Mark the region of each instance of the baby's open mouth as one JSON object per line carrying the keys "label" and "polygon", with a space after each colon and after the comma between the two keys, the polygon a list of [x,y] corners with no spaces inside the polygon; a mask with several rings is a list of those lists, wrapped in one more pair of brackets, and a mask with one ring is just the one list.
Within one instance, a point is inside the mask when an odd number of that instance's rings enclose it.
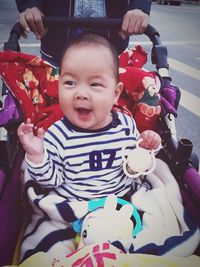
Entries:
{"label": "baby's open mouth", "polygon": [[77,108],[76,111],[81,115],[88,115],[91,111],[91,109],[81,108]]}

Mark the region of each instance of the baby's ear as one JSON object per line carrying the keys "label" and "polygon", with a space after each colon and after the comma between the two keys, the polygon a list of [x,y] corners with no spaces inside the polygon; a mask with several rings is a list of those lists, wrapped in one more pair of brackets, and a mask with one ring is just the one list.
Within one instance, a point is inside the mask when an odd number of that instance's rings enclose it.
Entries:
{"label": "baby's ear", "polygon": [[123,84],[124,83],[120,82],[116,85],[115,91],[115,95],[114,104],[116,104],[120,96],[123,89]]}

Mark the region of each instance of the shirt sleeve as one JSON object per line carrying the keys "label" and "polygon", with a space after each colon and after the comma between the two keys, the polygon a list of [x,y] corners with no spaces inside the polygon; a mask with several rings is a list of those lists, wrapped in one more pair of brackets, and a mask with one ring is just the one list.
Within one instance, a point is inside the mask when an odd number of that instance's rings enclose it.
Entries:
{"label": "shirt sleeve", "polygon": [[17,8],[20,13],[24,11],[28,8],[36,7],[40,9],[42,12],[42,1],[40,0],[16,0],[16,4]]}
{"label": "shirt sleeve", "polygon": [[143,11],[145,13],[149,15],[150,14],[152,1],[150,0],[130,0],[129,3],[129,7],[128,9],[130,10],[135,9],[139,9]]}
{"label": "shirt sleeve", "polygon": [[47,142],[45,142],[44,156],[42,162],[38,164],[35,164],[29,161],[25,155],[27,169],[29,173],[32,178],[33,179],[41,185],[50,188],[55,188],[59,186],[63,183],[65,179],[64,170],[61,157],[60,156],[56,147],[56,146],[53,145]]}

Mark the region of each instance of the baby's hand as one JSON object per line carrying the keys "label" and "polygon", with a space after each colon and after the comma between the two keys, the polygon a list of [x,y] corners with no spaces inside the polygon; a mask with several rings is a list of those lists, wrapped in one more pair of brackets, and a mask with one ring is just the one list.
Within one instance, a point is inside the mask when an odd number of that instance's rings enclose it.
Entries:
{"label": "baby's hand", "polygon": [[20,125],[17,132],[18,132],[18,136],[20,141],[23,146],[25,151],[26,151],[26,155],[29,160],[34,163],[38,163],[42,161],[44,153],[43,144],[44,134],[44,130],[43,128],[39,128],[37,132],[37,135],[34,135],[33,130],[34,125],[31,123],[30,119],[27,119],[27,122]]}
{"label": "baby's hand", "polygon": [[161,138],[158,133],[155,132],[151,130],[147,130],[143,131],[140,135],[140,139],[141,137],[142,141],[139,145],[140,146],[143,148],[152,150],[156,149],[160,146],[161,142]]}

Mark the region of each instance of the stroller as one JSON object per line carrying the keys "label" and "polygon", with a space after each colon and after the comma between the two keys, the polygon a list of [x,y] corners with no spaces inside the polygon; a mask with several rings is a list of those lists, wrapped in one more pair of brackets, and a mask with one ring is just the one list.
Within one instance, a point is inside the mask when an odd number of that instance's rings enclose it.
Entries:
{"label": "stroller", "polygon": [[[0,69],[3,81],[0,117],[0,127],[4,127],[7,132],[7,139],[0,141],[0,225],[0,265],[5,265],[12,264],[13,257],[17,257],[16,253],[18,240],[20,240],[20,235],[23,231],[22,226],[26,220],[26,214],[24,214],[24,206],[26,202],[22,193],[22,186],[20,178],[21,167],[24,157],[24,152],[18,140],[17,133],[17,129],[21,122],[25,120],[29,116],[31,111],[26,109],[25,105],[21,105],[21,101],[18,92],[12,90],[12,76],[9,80],[3,73],[2,69]],[[162,148],[156,156],[163,160],[169,167],[179,186],[183,201],[183,205],[191,216],[194,227],[200,228],[200,177],[198,173],[199,163],[197,155],[192,152],[192,141],[185,139],[177,140],[176,135],[175,119],[177,115],[177,111],[181,95],[178,87],[172,84],[169,72],[169,67],[167,59],[167,48],[162,45],[158,31],[153,27],[149,25],[145,33],[152,42],[151,61],[156,67],[156,72],[159,77],[161,84],[159,93],[160,97],[161,111],[156,121],[156,130],[160,135],[162,139]],[[121,24],[121,20],[115,19],[69,19],[47,18],[44,23],[54,23],[58,25],[65,23],[71,27],[98,28],[103,28],[108,27],[119,28]],[[22,27],[17,23],[11,30],[9,39],[4,46],[4,52],[9,51],[13,51],[20,52],[20,47],[18,41],[22,33]],[[51,100],[48,108],[52,105],[55,112],[55,94],[50,95]],[[54,121],[62,116],[58,109],[57,112],[51,113]],[[193,253],[200,256],[199,245]],[[58,85],[56,80],[51,89],[53,92],[54,86]],[[52,121],[47,121],[46,129]],[[40,117],[38,123],[42,122]],[[34,59],[30,56],[30,60]],[[48,82],[47,86],[51,85]]]}

